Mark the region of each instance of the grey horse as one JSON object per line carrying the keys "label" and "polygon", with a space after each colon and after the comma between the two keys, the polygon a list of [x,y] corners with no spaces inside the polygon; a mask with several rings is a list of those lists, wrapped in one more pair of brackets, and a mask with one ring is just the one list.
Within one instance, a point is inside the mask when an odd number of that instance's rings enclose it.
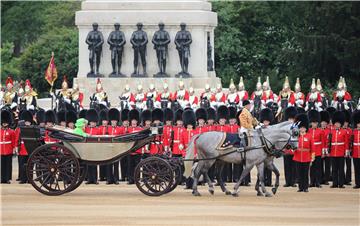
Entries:
{"label": "grey horse", "polygon": [[[288,144],[293,148],[297,148],[299,134],[297,124],[290,122],[282,122],[282,123],[264,128],[254,130],[254,136],[252,137],[251,146],[246,148],[246,152],[237,151],[234,147],[223,150],[218,149],[224,138],[224,132],[207,132],[202,134],[196,135],[192,138],[186,151],[186,159],[194,159],[194,147],[197,151],[197,155],[196,157],[199,161],[192,165],[192,162],[186,161],[185,164],[185,176],[192,176],[194,180],[193,185],[193,196],[200,196],[197,187],[200,175],[204,175],[204,178],[208,184],[210,193],[214,194],[214,187],[207,173],[209,169],[215,162],[219,160],[230,163],[238,164],[245,160],[245,168],[242,173],[239,180],[234,187],[233,193],[227,190],[222,181],[219,181],[222,191],[229,195],[238,196],[240,183],[255,165],[257,169],[258,180],[255,188],[257,191],[259,196],[265,194],[266,197],[270,197],[273,195],[267,192],[264,183],[264,168],[265,166],[276,174],[276,180],[274,188],[272,190],[273,194],[275,194],[279,185],[279,178],[280,174],[273,162],[274,156],[270,154],[272,150],[283,150]],[[222,177],[218,175],[218,181]],[[261,186],[262,193],[259,188]],[[221,167],[219,171],[221,172]]]}

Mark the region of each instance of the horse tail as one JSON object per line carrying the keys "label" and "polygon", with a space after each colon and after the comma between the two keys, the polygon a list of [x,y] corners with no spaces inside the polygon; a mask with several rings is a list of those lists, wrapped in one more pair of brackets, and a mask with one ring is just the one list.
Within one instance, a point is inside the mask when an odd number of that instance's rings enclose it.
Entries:
{"label": "horse tail", "polygon": [[[194,159],[195,155],[196,141],[199,137],[202,134],[197,134],[199,135],[194,135],[189,142],[188,146],[186,150],[186,154],[185,159],[191,160],[189,159]],[[184,174],[185,177],[187,178],[191,176],[193,162],[191,161],[185,161],[184,164],[185,169]]]}

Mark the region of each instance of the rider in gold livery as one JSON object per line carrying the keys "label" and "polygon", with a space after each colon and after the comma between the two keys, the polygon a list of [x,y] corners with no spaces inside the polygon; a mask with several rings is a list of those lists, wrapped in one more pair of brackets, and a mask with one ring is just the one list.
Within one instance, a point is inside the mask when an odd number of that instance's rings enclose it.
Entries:
{"label": "rider in gold livery", "polygon": [[21,99],[24,100],[25,100],[26,106],[26,110],[28,110],[33,111],[37,109],[37,94],[33,89],[31,84],[29,80],[27,79],[25,82],[25,92]]}
{"label": "rider in gold livery", "polygon": [[17,107],[17,101],[18,97],[14,87],[13,79],[9,76],[6,81],[6,90],[4,94],[3,101],[4,99],[4,105],[6,105],[10,106],[11,109],[13,109]]}

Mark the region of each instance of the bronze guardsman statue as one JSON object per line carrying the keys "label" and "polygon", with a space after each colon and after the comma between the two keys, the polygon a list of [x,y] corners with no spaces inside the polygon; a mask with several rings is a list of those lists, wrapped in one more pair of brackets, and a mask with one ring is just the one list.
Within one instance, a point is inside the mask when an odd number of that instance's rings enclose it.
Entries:
{"label": "bronze guardsman statue", "polygon": [[[147,75],[146,70],[146,46],[148,42],[148,40],[146,32],[142,30],[143,26],[143,24],[141,23],[137,23],[137,30],[133,32],[130,41],[133,47],[134,51],[134,71],[132,75],[132,76],[137,77],[144,77]],[[138,65],[139,63],[139,58],[141,58],[141,62],[143,67],[143,74],[140,74]]]}
{"label": "bronze guardsman statue", "polygon": [[115,31],[112,31],[109,36],[107,41],[110,46],[111,54],[111,62],[113,71],[112,72],[109,76],[110,77],[124,77],[125,75],[121,73],[121,68],[123,52],[123,48],[126,42],[125,36],[123,32],[119,30],[120,28],[120,24],[118,23],[114,23]]}
{"label": "bronze guardsman statue", "polygon": [[190,75],[188,71],[188,67],[190,54],[190,44],[192,43],[192,39],[191,34],[190,32],[186,30],[186,24],[184,23],[180,23],[181,30],[177,32],[175,39],[175,44],[178,51],[179,56],[180,60],[181,68],[182,71],[177,74],[176,77],[190,77]]}
{"label": "bronze guardsman statue", "polygon": [[166,70],[166,60],[168,53],[168,45],[170,42],[170,37],[168,32],[164,30],[164,26],[165,26],[163,22],[161,22],[157,25],[159,26],[159,30],[155,32],[152,41],[153,45],[154,43],[154,48],[156,51],[157,58],[158,62],[159,71],[158,73],[153,76],[155,77],[167,77]]}
{"label": "bronze guardsman statue", "polygon": [[[98,25],[97,23],[93,23],[92,28],[93,26],[93,30],[89,32],[86,39],[86,43],[88,44],[89,54],[89,59],[91,71],[89,72],[87,76],[90,77],[102,77],[99,73],[100,60],[101,58],[102,46],[104,42],[104,39],[102,34],[98,29]],[[96,67],[96,71],[94,74],[94,63]]]}

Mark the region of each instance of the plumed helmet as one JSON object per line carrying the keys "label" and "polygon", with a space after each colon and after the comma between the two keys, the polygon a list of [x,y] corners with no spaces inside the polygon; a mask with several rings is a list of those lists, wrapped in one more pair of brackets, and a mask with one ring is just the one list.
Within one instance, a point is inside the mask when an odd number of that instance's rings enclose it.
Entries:
{"label": "plumed helmet", "polygon": [[312,122],[316,122],[320,123],[321,122],[321,118],[320,113],[316,110],[313,109],[311,110],[307,113],[308,115],[309,121]]}
{"label": "plumed helmet", "polygon": [[10,125],[11,123],[12,125],[12,113],[10,111],[6,110],[2,110],[1,113],[1,123],[6,123]]}
{"label": "plumed helmet", "polygon": [[46,124],[47,122],[56,123],[56,115],[54,111],[53,110],[49,110],[45,112],[45,120]]}
{"label": "plumed helmet", "polygon": [[57,119],[58,123],[62,122],[66,122],[66,112],[64,111],[60,111],[56,113],[57,117]]}
{"label": "plumed helmet", "polygon": [[98,123],[99,119],[99,116],[96,110],[94,109],[90,109],[86,111],[86,120],[89,122],[94,122]]}
{"label": "plumed helmet", "polygon": [[83,109],[79,112],[78,117],[79,118],[86,118],[86,115],[87,109]]}
{"label": "plumed helmet", "polygon": [[354,127],[356,127],[358,123],[359,125],[360,121],[360,111],[355,111],[352,116],[352,120]]}
{"label": "plumed helmet", "polygon": [[66,112],[66,123],[72,123],[70,122],[75,123],[76,123],[77,117],[76,112],[74,111],[70,111]]}
{"label": "plumed helmet", "polygon": [[265,108],[261,110],[259,118],[260,122],[263,123],[265,121],[269,121],[270,123],[273,122],[274,118],[274,115],[272,111],[270,110],[272,109],[266,108]]}
{"label": "plumed helmet", "polygon": [[156,109],[152,110],[151,115],[152,121],[154,121],[158,120],[162,122],[164,118],[164,114],[163,110],[159,108],[154,108]]}
{"label": "plumed helmet", "polygon": [[196,125],[196,117],[194,111],[191,109],[187,109],[189,110],[185,110],[182,115],[182,119],[184,123],[184,126],[187,127],[188,125],[192,125],[194,129]]}
{"label": "plumed helmet", "polygon": [[329,123],[330,121],[330,116],[329,112],[325,111],[321,111],[320,114],[321,122],[324,122],[322,121]]}
{"label": "plumed helmet", "polygon": [[44,123],[45,121],[45,111],[42,109],[40,110],[36,113],[36,119],[37,123]]}
{"label": "plumed helmet", "polygon": [[345,122],[351,123],[349,122],[351,122],[351,115],[350,111],[346,110],[343,111],[345,118]]}
{"label": "plumed helmet", "polygon": [[285,120],[294,119],[298,112],[297,111],[296,107],[294,107],[290,106],[292,107],[288,107],[285,109],[284,116]]}
{"label": "plumed helmet", "polygon": [[174,119],[174,113],[172,109],[168,108],[167,107],[164,111],[164,121],[173,121]]}
{"label": "plumed helmet", "polygon": [[341,124],[341,126],[344,124],[345,120],[345,114],[341,111],[336,111],[332,116],[332,122],[333,124],[337,123],[337,122]]}
{"label": "plumed helmet", "polygon": [[129,114],[130,110],[128,109],[123,109],[121,112],[121,120],[122,122],[127,121],[129,120],[130,122],[129,118]]}
{"label": "plumed helmet", "polygon": [[178,109],[175,113],[175,121],[174,119],[175,122],[181,120],[182,122],[183,119],[182,118],[183,110],[182,109]]}
{"label": "plumed helmet", "polygon": [[27,121],[33,123],[33,115],[30,111],[26,110],[23,110],[20,115],[19,119],[22,120]]}
{"label": "plumed helmet", "polygon": [[147,109],[145,110],[143,110],[141,114],[141,120],[144,125],[145,121],[151,121],[151,111]]}
{"label": "plumed helmet", "polygon": [[138,110],[137,109],[133,109],[129,111],[128,115],[128,119],[129,121],[136,120],[138,123],[140,120],[140,114]]}
{"label": "plumed helmet", "polygon": [[196,120],[202,119],[206,121],[207,121],[207,120],[208,117],[207,112],[205,108],[201,108],[197,109],[195,113],[196,117]]}
{"label": "plumed helmet", "polygon": [[309,128],[309,120],[307,115],[303,113],[296,115],[295,120],[295,122],[299,122],[299,123],[298,127],[301,128],[301,127],[305,127],[307,131]]}
{"label": "plumed helmet", "polygon": [[228,108],[224,105],[223,105],[219,107],[217,111],[217,120],[222,119],[222,118],[227,120],[229,117],[229,112]]}
{"label": "plumed helmet", "polygon": [[235,107],[231,106],[228,107],[229,113],[229,119],[233,119],[238,117],[236,117],[237,109]]}
{"label": "plumed helmet", "polygon": [[208,120],[216,120],[216,113],[215,109],[211,108],[208,108],[207,111]]}
{"label": "plumed helmet", "polygon": [[116,108],[111,108],[108,112],[108,117],[109,121],[119,121],[120,119],[120,113],[118,109]]}
{"label": "plumed helmet", "polygon": [[99,119],[100,122],[104,121],[108,121],[108,110],[106,109],[102,109],[99,114],[99,117],[100,121]]}

